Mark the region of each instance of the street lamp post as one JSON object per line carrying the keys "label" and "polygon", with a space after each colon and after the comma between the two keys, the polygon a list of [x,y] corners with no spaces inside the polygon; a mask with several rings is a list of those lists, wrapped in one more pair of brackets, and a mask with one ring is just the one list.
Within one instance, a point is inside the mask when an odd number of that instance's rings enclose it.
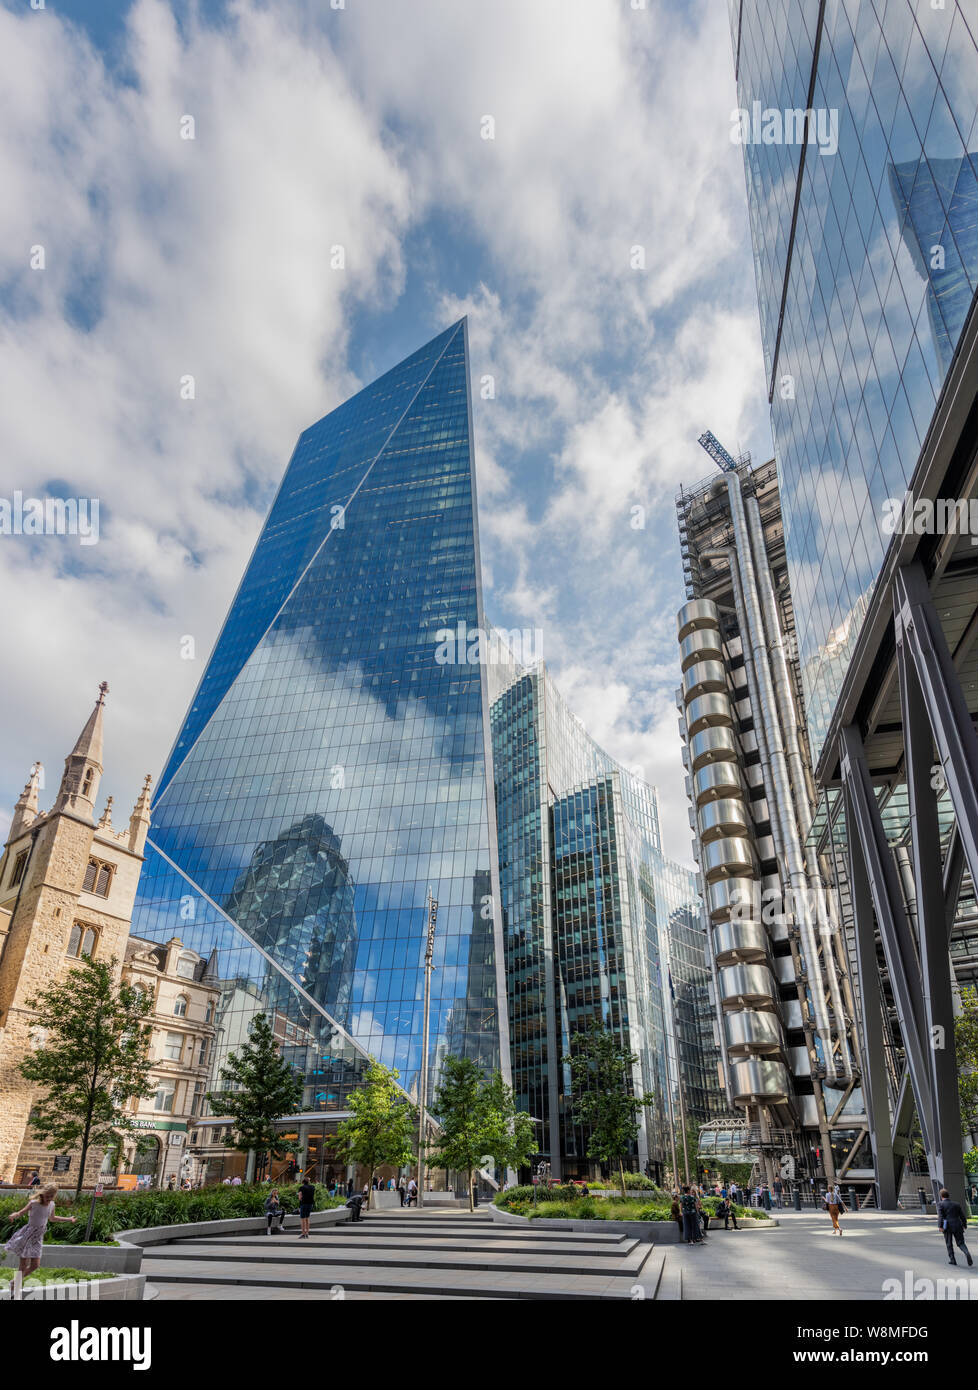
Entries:
{"label": "street lamp post", "polygon": [[425,1165],[424,1152],[428,1074],[428,1047],[431,974],[432,970],[434,938],[437,916],[438,902],[433,898],[430,886],[427,895],[427,932],[424,968],[423,1021],[422,1050],[419,1094],[418,1169],[418,1183],[417,1206],[423,1208],[424,1200]]}

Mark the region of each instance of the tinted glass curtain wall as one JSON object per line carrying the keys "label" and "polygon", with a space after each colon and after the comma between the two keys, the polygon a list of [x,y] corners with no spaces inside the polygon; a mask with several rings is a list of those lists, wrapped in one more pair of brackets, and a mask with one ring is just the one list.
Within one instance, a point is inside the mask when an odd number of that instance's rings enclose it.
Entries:
{"label": "tinted glass curtain wall", "polygon": [[439,631],[483,628],[465,320],[447,330],[302,434],[161,779],[132,930],[160,941],[175,935],[213,960],[223,988],[216,1062],[246,1038],[248,1022],[260,1009],[273,1015],[277,1037],[306,1080],[305,1110],[341,1109],[369,1054],[400,1071],[403,1088],[416,1096],[422,1044],[422,984],[428,886],[439,903],[429,1038],[432,1061],[452,1050],[509,1074],[504,992],[499,990],[496,850],[484,665],[443,659]]}
{"label": "tinted glass curtain wall", "polygon": [[706,935],[694,874],[661,855],[656,791],[601,750],[566,704],[542,662],[527,670],[516,664],[490,666],[491,719],[499,839],[500,885],[507,972],[513,1084],[519,1105],[538,1120],[538,1157],[549,1161],[554,1177],[587,1174],[589,1137],[574,1121],[570,1068],[563,1060],[592,1021],[613,1030],[638,1060],[631,1079],[632,1093],[651,1092],[655,1100],[641,1115],[641,1131],[631,1163],[649,1160],[660,1173],[669,1165],[681,1087],[685,1113],[705,1120],[720,1106],[705,949]]}
{"label": "tinted glass curtain wall", "polygon": [[[812,749],[817,758],[889,539],[881,525],[886,499],[903,499],[978,285],[978,6],[950,0],[730,0],[751,225],[762,335],[780,472],[781,494]],[[788,139],[789,114],[815,111],[817,140]]]}

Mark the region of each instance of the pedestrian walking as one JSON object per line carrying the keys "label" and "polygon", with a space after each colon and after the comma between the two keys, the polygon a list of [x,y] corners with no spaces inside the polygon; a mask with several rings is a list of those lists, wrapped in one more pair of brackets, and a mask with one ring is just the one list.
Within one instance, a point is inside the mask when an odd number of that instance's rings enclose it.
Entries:
{"label": "pedestrian walking", "polygon": [[266,1199],[264,1206],[266,1217],[266,1235],[278,1234],[283,1232],[284,1226],[285,1210],[281,1203],[277,1190],[272,1190]]}
{"label": "pedestrian walking", "polygon": [[315,1201],[315,1186],[307,1179],[299,1188],[300,1239],[309,1238],[309,1222]]}
{"label": "pedestrian walking", "polygon": [[683,1184],[680,1205],[683,1221],[683,1236],[687,1244],[691,1245],[702,1243],[702,1238],[697,1208],[697,1201],[688,1184]]}
{"label": "pedestrian walking", "polygon": [[398,1192],[400,1201],[400,1205],[403,1209],[406,1199],[406,1184],[402,1175],[398,1183]]}
{"label": "pedestrian walking", "polygon": [[28,1218],[27,1224],[15,1233],[6,1244],[5,1254],[16,1254],[19,1264],[13,1282],[13,1299],[21,1299],[23,1278],[33,1273],[40,1265],[45,1232],[50,1220],[71,1224],[75,1223],[75,1217],[59,1217],[54,1214],[57,1187],[52,1183],[41,1188],[36,1197],[31,1198],[21,1210],[12,1214],[9,1219],[12,1223],[26,1214]]}
{"label": "pedestrian walking", "polygon": [[775,1203],[779,1210],[782,1206],[782,1198],[783,1186],[779,1177],[774,1180],[773,1188]]}
{"label": "pedestrian walking", "polygon": [[841,1190],[837,1184],[827,1190],[825,1197],[825,1204],[831,1218],[833,1226],[833,1232],[841,1236],[843,1232],[838,1218],[840,1213],[846,1211],[842,1198]]}
{"label": "pedestrian walking", "polygon": [[954,1243],[964,1252],[969,1266],[973,1265],[973,1260],[964,1239],[964,1233],[967,1223],[967,1218],[960,1204],[952,1200],[947,1189],[941,1188],[937,1212],[939,1229],[943,1232],[948,1255],[949,1263],[953,1265],[957,1263],[954,1253]]}

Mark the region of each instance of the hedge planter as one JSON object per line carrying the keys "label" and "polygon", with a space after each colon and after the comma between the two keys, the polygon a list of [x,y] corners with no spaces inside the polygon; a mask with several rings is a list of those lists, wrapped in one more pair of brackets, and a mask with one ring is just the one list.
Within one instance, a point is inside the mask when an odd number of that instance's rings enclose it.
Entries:
{"label": "hedge planter", "polygon": [[[197,1238],[210,1235],[261,1233],[267,1229],[266,1216],[258,1216],[214,1221],[180,1223],[171,1225],[124,1231],[119,1235],[125,1237],[126,1242],[140,1247],[166,1243],[181,1239]],[[317,1227],[328,1226],[349,1220],[351,1213],[347,1207],[339,1207],[311,1213],[310,1226]],[[285,1229],[295,1231],[299,1230],[299,1217],[290,1212],[285,1219]],[[78,1247],[70,1247],[72,1259]]]}
{"label": "hedge planter", "polygon": [[625,1234],[641,1240],[659,1239],[655,1231],[669,1223],[629,1220],[623,1221],[592,1219],[581,1219],[577,1220],[540,1218],[534,1219],[517,1215],[492,1205],[488,1209],[493,1220],[506,1224],[537,1230],[545,1237],[547,1230]]}
{"label": "hedge planter", "polygon": [[[624,1220],[530,1218],[511,1213],[493,1205],[489,1210],[493,1220],[527,1229],[532,1228],[545,1235],[547,1230],[618,1234],[630,1235],[634,1238],[660,1244],[681,1244],[683,1239],[674,1220],[656,1221]],[[778,1223],[774,1220],[761,1220],[746,1218],[737,1220],[739,1229],[775,1229]],[[711,1235],[717,1230],[723,1230],[722,1222],[718,1225],[711,1220]]]}

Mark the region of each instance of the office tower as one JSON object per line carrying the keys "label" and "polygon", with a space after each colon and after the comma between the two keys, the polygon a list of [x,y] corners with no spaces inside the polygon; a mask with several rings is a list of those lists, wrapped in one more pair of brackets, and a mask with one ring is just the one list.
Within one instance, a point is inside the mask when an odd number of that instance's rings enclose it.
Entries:
{"label": "office tower", "polygon": [[793,0],[774,15],[764,0],[731,0],[730,10],[757,286],[807,722],[820,800],[814,847],[832,857],[851,941],[862,1023],[862,1077],[880,1202],[894,1204],[915,1124],[932,1181],[964,1195],[954,1048],[930,1043],[953,1033],[953,978],[946,962],[974,918],[973,886],[978,876],[978,748],[972,719],[978,708],[975,638],[978,595],[969,503],[976,499],[978,426],[976,179],[978,172],[978,23],[972,6],[953,0],[937,5],[904,0],[845,0],[817,6]]}
{"label": "office tower", "polygon": [[853,1013],[845,946],[817,857],[808,842],[815,799],[795,645],[795,620],[787,574],[775,463],[754,467],[746,459],[736,467],[679,492],[676,503],[688,601],[677,615],[683,685],[678,698],[691,823],[710,927],[713,989],[723,1044],[725,1082],[732,1105],[744,1109],[738,1148],[763,1156],[768,1182],[782,1175],[871,1177],[871,1165],[856,1153],[865,1128],[851,1028]]}
{"label": "office tower", "polygon": [[567,1057],[592,1020],[613,1030],[637,1059],[631,1081],[632,1093],[652,1092],[655,1103],[642,1112],[640,1134],[631,1162],[664,1181],[667,1171],[678,1172],[674,1145],[684,1116],[704,1120],[719,1111],[715,1040],[710,1020],[704,930],[693,875],[661,854],[656,799],[653,789],[602,751],[566,705],[542,661],[528,668],[502,662],[490,668],[491,716],[499,840],[501,893],[514,1087],[518,1102],[538,1123],[539,1146],[534,1161],[548,1163],[552,1177],[574,1178],[594,1174],[587,1136],[574,1121]]}
{"label": "office tower", "polygon": [[461,320],[302,433],[160,780],[133,928],[143,939],[165,941],[176,934],[204,959],[215,951],[221,990],[214,1067],[244,1038],[254,1013],[267,1012],[285,1051],[304,1074],[309,1133],[323,1139],[322,1114],[339,1113],[370,1055],[399,1070],[404,1092],[417,1098],[422,1045],[422,981],[428,887],[439,904],[429,1042],[432,1059],[450,1044],[485,1067],[508,1071],[485,664],[442,652],[443,631],[479,631],[483,625],[465,328]]}

